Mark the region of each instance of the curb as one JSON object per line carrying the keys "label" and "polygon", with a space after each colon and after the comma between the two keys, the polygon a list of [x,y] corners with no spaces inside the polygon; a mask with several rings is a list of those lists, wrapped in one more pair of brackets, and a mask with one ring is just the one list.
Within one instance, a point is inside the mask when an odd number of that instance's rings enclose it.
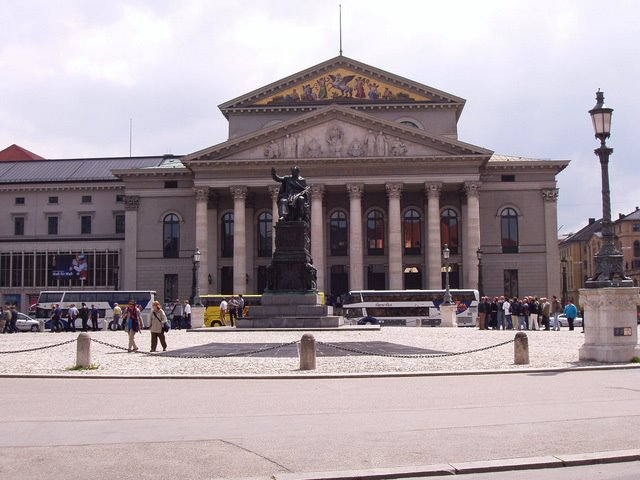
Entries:
{"label": "curb", "polygon": [[555,455],[539,457],[519,458],[484,461],[467,462],[410,467],[327,472],[311,472],[303,474],[284,473],[272,476],[273,480],[347,480],[351,479],[366,480],[377,480],[460,475],[475,473],[488,473],[521,470],[529,470],[570,467],[600,464],[640,461],[640,449],[630,450],[561,455]]}

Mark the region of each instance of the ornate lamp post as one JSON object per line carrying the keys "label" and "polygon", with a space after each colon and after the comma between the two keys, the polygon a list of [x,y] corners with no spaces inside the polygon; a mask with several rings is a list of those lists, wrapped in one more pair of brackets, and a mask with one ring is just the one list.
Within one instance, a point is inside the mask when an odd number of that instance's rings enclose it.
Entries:
{"label": "ornate lamp post", "polygon": [[622,252],[618,250],[614,242],[614,233],[611,218],[610,195],[608,168],[609,157],[613,153],[613,149],[606,146],[606,140],[610,135],[611,120],[613,109],[604,106],[604,93],[598,90],[596,97],[597,103],[589,112],[592,119],[596,139],[600,140],[601,146],[593,151],[599,158],[601,166],[602,184],[602,203],[603,211],[602,230],[603,246],[595,257],[595,272],[593,277],[586,281],[585,287],[590,288],[617,287],[633,287],[633,281],[624,275]]}
{"label": "ornate lamp post", "polygon": [[482,268],[482,258],[483,252],[479,247],[476,253],[478,261],[478,288],[481,299],[483,296],[483,289]]}
{"label": "ornate lamp post", "polygon": [[200,305],[200,291],[198,279],[199,268],[201,257],[201,252],[197,246],[192,256],[193,264],[193,272],[192,305]]}
{"label": "ornate lamp post", "polygon": [[443,305],[449,305],[452,303],[452,299],[450,291],[449,274],[449,265],[450,251],[446,243],[443,250],[443,258],[445,262],[445,288],[446,288],[443,300]]}
{"label": "ornate lamp post", "polygon": [[562,305],[566,305],[568,297],[567,273],[567,269],[568,261],[564,256],[561,260],[562,270]]}

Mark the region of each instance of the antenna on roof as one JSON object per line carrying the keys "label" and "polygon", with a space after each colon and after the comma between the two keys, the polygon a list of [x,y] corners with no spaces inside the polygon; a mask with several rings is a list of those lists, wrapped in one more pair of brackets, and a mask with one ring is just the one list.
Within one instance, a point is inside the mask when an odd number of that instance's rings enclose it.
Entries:
{"label": "antenna on roof", "polygon": [[341,57],[343,52],[342,47],[342,28],[341,9],[341,4],[339,4],[339,53]]}
{"label": "antenna on roof", "polygon": [[131,159],[132,155],[132,118],[130,118],[130,128],[129,151],[129,156]]}

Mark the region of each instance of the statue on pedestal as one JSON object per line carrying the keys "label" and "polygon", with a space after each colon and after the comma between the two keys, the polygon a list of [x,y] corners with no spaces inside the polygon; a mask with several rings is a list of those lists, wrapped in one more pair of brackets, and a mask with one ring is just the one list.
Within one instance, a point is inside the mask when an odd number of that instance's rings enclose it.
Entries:
{"label": "statue on pedestal", "polygon": [[302,221],[308,224],[310,217],[310,203],[308,193],[309,189],[304,178],[299,175],[299,167],[295,166],[291,168],[291,175],[281,177],[277,175],[275,168],[271,168],[271,175],[274,180],[281,183],[280,190],[278,194],[278,207],[279,221]]}

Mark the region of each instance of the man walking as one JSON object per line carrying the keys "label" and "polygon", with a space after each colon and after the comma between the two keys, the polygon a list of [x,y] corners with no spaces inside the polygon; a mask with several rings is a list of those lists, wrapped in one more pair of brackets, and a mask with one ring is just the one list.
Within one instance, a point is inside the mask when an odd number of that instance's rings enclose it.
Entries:
{"label": "man walking", "polygon": [[76,304],[71,304],[71,305],[68,311],[68,318],[67,331],[77,332],[76,331],[75,320],[79,315],[79,311],[75,305]]}
{"label": "man walking", "polygon": [[182,305],[179,299],[176,299],[174,306],[172,310],[172,328],[180,330],[181,329],[181,325],[183,313]]}
{"label": "man walking", "polygon": [[574,330],[574,323],[575,319],[577,316],[577,307],[573,304],[572,299],[569,299],[569,300],[564,310],[565,315],[566,315],[569,326],[569,330],[572,331]]}
{"label": "man walking", "polygon": [[186,329],[192,328],[191,327],[191,307],[188,300],[184,300],[183,317],[183,323]]}
{"label": "man walking", "polygon": [[559,314],[562,312],[562,307],[561,303],[554,294],[552,297],[552,309],[553,321],[552,328],[555,332],[560,330]]}

